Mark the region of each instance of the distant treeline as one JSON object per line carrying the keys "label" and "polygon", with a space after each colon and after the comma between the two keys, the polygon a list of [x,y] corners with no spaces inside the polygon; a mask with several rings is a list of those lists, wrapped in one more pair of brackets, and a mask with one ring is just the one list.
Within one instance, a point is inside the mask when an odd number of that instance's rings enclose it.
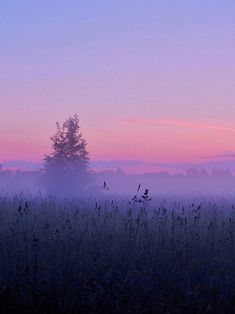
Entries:
{"label": "distant treeline", "polygon": [[[207,171],[204,169],[190,168],[184,173],[180,173],[172,174],[166,171],[141,174],[125,174],[123,170],[119,168],[115,171],[109,170],[97,172],[91,171],[92,180],[89,187],[92,192],[97,192],[102,191],[103,182],[106,181],[109,188],[108,193],[122,193],[133,194],[138,184],[150,189],[150,193],[159,194],[231,194],[235,195],[235,177],[230,171],[221,169],[215,169],[211,171]],[[15,171],[5,170],[0,166],[0,190],[5,192],[12,193],[24,191],[31,193],[40,192],[44,192],[40,182],[41,171],[23,171],[17,170]]]}

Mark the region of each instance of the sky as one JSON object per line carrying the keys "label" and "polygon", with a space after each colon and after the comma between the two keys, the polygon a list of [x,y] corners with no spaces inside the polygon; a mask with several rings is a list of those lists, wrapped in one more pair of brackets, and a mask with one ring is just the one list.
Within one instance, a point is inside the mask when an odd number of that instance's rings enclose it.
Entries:
{"label": "sky", "polygon": [[55,123],[77,113],[80,118],[81,127],[92,160],[143,160],[147,162],[199,162],[203,160],[232,156],[235,151],[235,2],[230,0],[223,1],[216,0],[178,1],[162,0],[132,1],[96,0],[40,1],[0,1],[0,161],[19,160],[40,161],[45,153],[50,153],[50,137],[55,131]]}

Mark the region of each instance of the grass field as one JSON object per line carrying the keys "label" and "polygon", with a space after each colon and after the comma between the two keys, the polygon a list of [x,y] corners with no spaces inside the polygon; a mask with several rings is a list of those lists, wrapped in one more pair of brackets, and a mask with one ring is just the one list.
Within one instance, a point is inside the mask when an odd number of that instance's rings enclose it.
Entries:
{"label": "grass field", "polygon": [[235,199],[177,198],[150,197],[147,190],[144,194],[139,191],[135,197],[104,195],[98,198],[86,197],[78,199],[56,200],[52,198],[18,195],[11,197],[2,195],[0,199],[0,313],[86,313],[234,313],[235,301]]}

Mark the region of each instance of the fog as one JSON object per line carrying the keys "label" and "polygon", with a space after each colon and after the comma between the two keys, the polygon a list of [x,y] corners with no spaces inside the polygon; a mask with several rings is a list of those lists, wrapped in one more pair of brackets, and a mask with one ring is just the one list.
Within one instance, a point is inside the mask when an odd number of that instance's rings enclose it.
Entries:
{"label": "fog", "polygon": [[[106,193],[107,194],[119,194],[134,195],[140,183],[141,185],[141,190],[148,189],[151,195],[163,195],[168,196],[172,195],[187,196],[214,196],[228,196],[235,195],[235,177],[228,171],[216,169],[210,172],[203,169],[199,170],[192,168],[183,173],[173,174],[165,172],[138,174],[125,174],[121,169],[96,172],[91,170],[89,181],[83,187],[78,177],[77,185],[73,177],[73,183],[70,188],[70,192],[68,195],[68,184],[62,181],[55,180],[54,184],[58,191],[56,196],[62,197],[83,195],[87,193],[94,195]],[[45,191],[41,183],[41,171],[18,171],[0,170],[0,189],[2,193],[13,194],[22,192],[35,195],[40,194],[47,195],[51,192]],[[104,181],[106,186],[104,187]]]}

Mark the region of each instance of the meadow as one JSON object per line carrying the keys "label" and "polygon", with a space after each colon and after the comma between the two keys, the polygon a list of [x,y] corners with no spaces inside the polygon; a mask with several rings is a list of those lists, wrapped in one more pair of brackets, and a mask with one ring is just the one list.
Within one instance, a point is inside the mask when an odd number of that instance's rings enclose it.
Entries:
{"label": "meadow", "polygon": [[234,313],[235,299],[235,199],[218,197],[211,198],[201,197],[157,197],[139,187],[135,197],[112,195],[105,190],[101,196],[87,196],[60,200],[43,196],[34,197],[22,194],[11,196],[1,194],[0,201],[0,313],[145,313]]}

